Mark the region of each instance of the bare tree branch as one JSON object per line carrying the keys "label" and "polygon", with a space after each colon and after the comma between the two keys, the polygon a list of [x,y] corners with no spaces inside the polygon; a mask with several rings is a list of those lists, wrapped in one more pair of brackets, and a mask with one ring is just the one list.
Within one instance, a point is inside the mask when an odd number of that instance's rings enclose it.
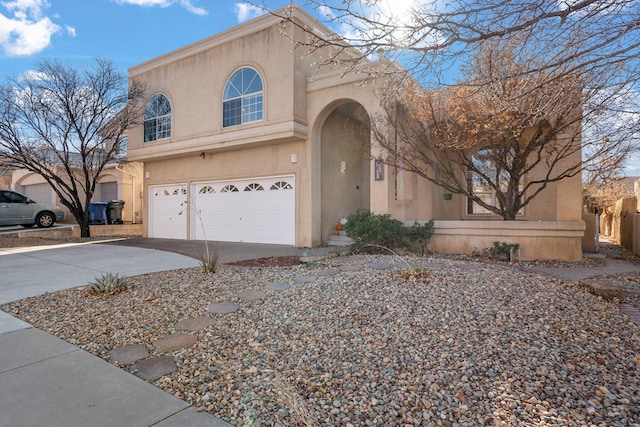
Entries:
{"label": "bare tree branch", "polygon": [[82,72],[57,62],[47,61],[41,63],[36,71],[27,74],[18,79],[7,80],[0,88],[0,154],[12,159],[15,165],[41,175],[57,194],[61,203],[69,209],[80,226],[82,236],[89,236],[88,206],[94,193],[100,175],[107,164],[114,160],[128,129],[141,119],[140,100],[144,92],[144,86],[136,82],[128,82],[127,77],[115,69],[110,61],[97,58],[95,68]]}
{"label": "bare tree branch", "polygon": [[[373,132],[376,140],[388,154],[384,160],[394,167],[414,173],[453,193],[465,195],[473,204],[509,220],[515,219],[517,214],[552,183],[577,176],[585,170],[604,175],[614,175],[627,156],[638,147],[638,116],[628,117],[612,116],[612,102],[628,98],[629,84],[610,84],[610,74],[557,70],[557,75],[551,75],[546,71],[532,73],[540,61],[536,51],[527,51],[520,34],[482,43],[475,55],[463,70],[461,82],[454,87],[428,92],[416,82],[401,81],[400,87],[387,90],[381,95],[384,113],[373,120]],[[517,70],[528,70],[516,79]],[[565,68],[573,69],[573,63],[566,63]]]}

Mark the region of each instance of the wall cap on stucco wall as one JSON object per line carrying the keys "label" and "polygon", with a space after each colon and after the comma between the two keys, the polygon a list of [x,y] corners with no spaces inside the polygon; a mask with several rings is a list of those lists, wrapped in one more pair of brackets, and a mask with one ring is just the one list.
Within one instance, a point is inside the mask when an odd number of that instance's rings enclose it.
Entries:
{"label": "wall cap on stucco wall", "polygon": [[586,228],[585,221],[503,221],[469,220],[436,220],[434,223],[434,234],[463,235],[494,235],[498,232],[506,236],[512,235],[517,236],[547,236],[551,234],[557,237],[582,237]]}

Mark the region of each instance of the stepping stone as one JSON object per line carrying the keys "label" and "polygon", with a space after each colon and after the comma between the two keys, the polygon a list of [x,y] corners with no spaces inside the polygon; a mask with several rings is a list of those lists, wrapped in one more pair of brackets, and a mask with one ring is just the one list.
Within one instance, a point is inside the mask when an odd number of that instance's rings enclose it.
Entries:
{"label": "stepping stone", "polygon": [[271,290],[287,290],[292,288],[293,287],[290,283],[280,282],[271,282],[266,285],[265,288]]}
{"label": "stepping stone", "polygon": [[313,282],[318,278],[315,276],[299,276],[295,278],[294,277],[294,282],[301,283],[309,283]]}
{"label": "stepping stone", "polygon": [[591,279],[583,282],[583,283],[591,293],[604,299],[609,300],[617,299],[621,301],[625,299],[626,294],[621,288],[619,284],[611,280],[603,279]]}
{"label": "stepping stone", "polygon": [[462,263],[456,263],[453,265],[457,268],[464,270],[477,270],[479,267],[480,266],[476,263],[460,262]]}
{"label": "stepping stone", "polygon": [[197,337],[194,335],[178,333],[162,337],[157,340],[152,342],[152,344],[156,349],[160,353],[165,353],[176,350],[190,347],[197,342]]}
{"label": "stepping stone", "polygon": [[176,366],[172,356],[162,356],[158,357],[155,357],[142,360],[133,365],[132,367],[134,375],[146,381],[154,381],[177,370],[177,366]]}
{"label": "stepping stone", "polygon": [[238,305],[231,302],[225,301],[226,302],[213,303],[208,307],[207,311],[218,314],[226,314],[235,312],[239,309]]}
{"label": "stepping stone", "polygon": [[391,268],[392,266],[392,264],[387,262],[379,261],[375,261],[377,262],[373,262],[371,265],[372,268],[378,270],[387,270]]}
{"label": "stepping stone", "polygon": [[180,320],[175,326],[175,329],[179,331],[191,331],[193,332],[201,330],[213,325],[215,322],[211,317],[207,316],[201,316],[193,318]]}
{"label": "stepping stone", "polygon": [[349,256],[347,257],[341,257],[335,258],[331,260],[332,264],[338,266],[350,264],[354,264],[352,265],[358,264],[362,265],[367,263],[368,262],[364,257],[356,256]]}
{"label": "stepping stone", "polygon": [[320,277],[327,276],[331,276],[336,275],[338,274],[338,270],[332,269],[326,269],[324,270],[320,270],[316,272],[316,276]]}
{"label": "stepping stone", "polygon": [[111,350],[107,356],[109,360],[122,364],[129,364],[145,358],[149,356],[148,350],[145,344],[139,344],[135,345],[131,345],[125,346]]}
{"label": "stepping stone", "polygon": [[237,295],[241,300],[249,302],[262,300],[266,298],[266,294],[264,291],[260,290],[250,290],[248,291],[243,291],[239,293]]}
{"label": "stepping stone", "polygon": [[358,271],[362,269],[362,264],[354,264],[352,265],[346,264],[339,267],[339,270],[345,272],[354,271]]}
{"label": "stepping stone", "polygon": [[636,309],[636,308],[629,304],[620,304],[620,308],[622,312],[628,316],[636,325],[640,326],[640,310]]}

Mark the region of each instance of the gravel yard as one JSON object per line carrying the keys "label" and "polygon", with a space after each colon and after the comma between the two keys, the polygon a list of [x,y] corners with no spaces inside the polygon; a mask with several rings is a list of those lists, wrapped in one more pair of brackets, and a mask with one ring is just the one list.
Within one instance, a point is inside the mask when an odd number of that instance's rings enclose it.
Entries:
{"label": "gravel yard", "polygon": [[[179,369],[151,383],[236,426],[432,426],[543,426],[640,426],[640,329],[621,313],[617,305],[597,298],[572,284],[497,264],[438,259],[363,256],[332,259],[326,263],[273,267],[222,266],[216,274],[204,275],[198,268],[131,277],[127,291],[111,296],[87,296],[81,288],[10,303],[1,309],[105,359],[110,350],[132,344],[144,344],[152,357],[158,355],[153,343],[159,338],[176,333],[176,322],[207,315],[214,324],[191,334],[198,338],[194,346],[169,352]],[[207,311],[211,303],[231,302],[240,306],[237,312],[218,315]],[[265,291],[265,297],[253,302],[240,298],[241,291]],[[406,275],[406,261],[425,267],[421,274]],[[637,289],[639,280],[626,278],[626,287]],[[135,365],[128,364],[121,367],[131,371]]]}

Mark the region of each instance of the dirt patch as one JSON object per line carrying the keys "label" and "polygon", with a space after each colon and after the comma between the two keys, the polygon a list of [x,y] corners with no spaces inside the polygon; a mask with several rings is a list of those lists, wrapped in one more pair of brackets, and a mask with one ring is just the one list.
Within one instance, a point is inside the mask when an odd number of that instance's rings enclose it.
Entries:
{"label": "dirt patch", "polygon": [[299,256],[283,256],[281,257],[269,257],[233,262],[227,264],[234,266],[257,267],[280,267],[293,266],[297,265],[302,264]]}

